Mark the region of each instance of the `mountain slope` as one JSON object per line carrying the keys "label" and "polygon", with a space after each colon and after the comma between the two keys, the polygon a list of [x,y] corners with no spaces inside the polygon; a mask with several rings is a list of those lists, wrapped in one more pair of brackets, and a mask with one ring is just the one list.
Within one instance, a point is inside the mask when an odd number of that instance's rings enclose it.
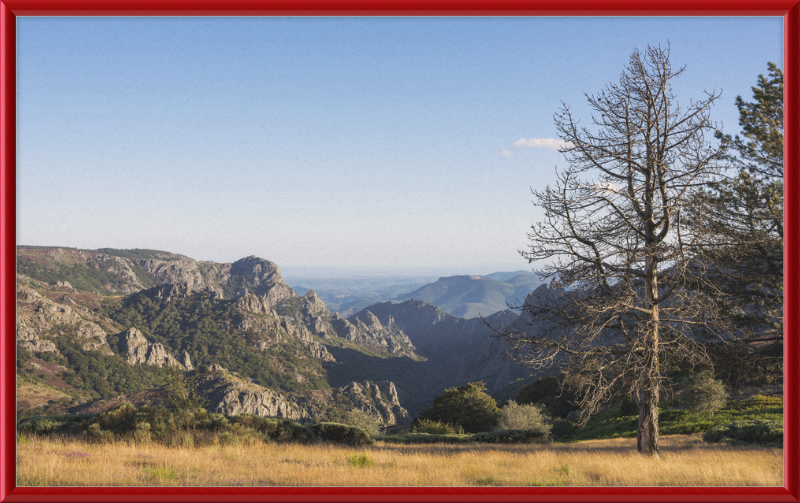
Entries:
{"label": "mountain slope", "polygon": [[507,278],[503,281],[483,276],[460,276],[442,277],[437,281],[409,293],[397,296],[394,300],[400,301],[412,299],[422,300],[435,305],[449,313],[462,318],[474,318],[480,316],[486,316],[500,311],[507,310],[509,305],[518,305],[541,281],[534,275],[511,273],[493,273],[494,276]]}

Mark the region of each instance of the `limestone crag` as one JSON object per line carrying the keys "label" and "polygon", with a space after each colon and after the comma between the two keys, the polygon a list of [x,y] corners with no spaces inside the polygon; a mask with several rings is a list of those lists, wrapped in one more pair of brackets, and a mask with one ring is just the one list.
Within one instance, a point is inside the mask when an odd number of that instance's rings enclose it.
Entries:
{"label": "limestone crag", "polygon": [[406,424],[410,422],[409,412],[401,406],[394,383],[389,381],[382,381],[376,382],[364,381],[362,382],[352,382],[341,389],[342,393],[351,398],[355,406],[367,412],[376,413],[382,417],[384,426],[390,426],[400,424]]}
{"label": "limestone crag", "polygon": [[198,376],[198,388],[204,395],[209,403],[208,407],[210,411],[231,415],[250,413],[262,416],[281,417],[289,419],[302,421],[308,419],[307,413],[281,394],[246,381],[215,364],[210,373]]}
{"label": "limestone crag", "polygon": [[169,354],[161,343],[148,343],[141,331],[134,327],[132,327],[118,334],[118,347],[122,356],[126,358],[129,364],[134,365],[148,365],[160,367],[166,366],[177,366],[191,371],[191,364],[188,353],[184,351],[181,355],[182,362]]}
{"label": "limestone crag", "polygon": [[219,267],[210,266],[187,257],[178,256],[165,259],[140,259],[135,262],[139,265],[157,285],[185,283],[190,291],[210,291],[222,296],[222,289],[219,283]]}
{"label": "limestone crag", "polygon": [[85,307],[76,305],[66,297],[67,304],[53,301],[33,289],[23,285],[18,279],[17,288],[17,329],[16,338],[26,350],[37,352],[58,352],[55,344],[52,339],[70,333],[80,339],[82,348],[87,351],[92,350],[99,351],[104,355],[109,356],[113,353],[106,340],[106,331],[97,324],[98,317],[92,314]]}
{"label": "limestone crag", "polygon": [[228,282],[230,287],[235,288],[233,299],[249,292],[264,297],[270,305],[277,305],[280,301],[297,296],[293,290],[284,282],[277,264],[255,256],[250,256],[232,263],[230,269],[231,278]]}
{"label": "limestone crag", "polygon": [[177,283],[175,284],[164,284],[146,291],[146,295],[154,301],[168,303],[174,300],[188,297],[192,292],[192,286],[187,283]]}

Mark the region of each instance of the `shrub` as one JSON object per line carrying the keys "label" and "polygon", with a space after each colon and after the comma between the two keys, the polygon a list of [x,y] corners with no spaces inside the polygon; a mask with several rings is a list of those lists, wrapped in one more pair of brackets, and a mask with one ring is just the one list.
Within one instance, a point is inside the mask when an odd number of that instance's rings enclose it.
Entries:
{"label": "shrub", "polygon": [[344,418],[344,424],[362,429],[363,430],[370,435],[380,435],[380,428],[383,422],[382,417],[378,414],[365,411],[358,409],[354,409],[345,413]]}
{"label": "shrub", "polygon": [[543,442],[547,441],[549,434],[549,429],[547,433],[540,430],[526,429],[512,429],[510,430],[497,430],[490,432],[484,432],[473,434],[471,440],[475,442],[488,443],[501,443],[505,444],[518,443],[528,443]]}
{"label": "shrub", "polygon": [[519,405],[513,399],[509,403],[502,408],[498,424],[498,430],[533,430],[542,432],[545,436],[549,436],[552,428],[552,425],[546,412],[544,404],[531,404]]}
{"label": "shrub", "polygon": [[337,423],[330,423],[324,422],[313,425],[312,428],[314,434],[318,440],[349,445],[373,445],[375,441],[371,439],[369,435],[359,428],[354,427]]}
{"label": "shrub", "polygon": [[94,418],[94,422],[99,425],[99,427],[117,434],[123,434],[135,431],[137,427],[137,419],[143,419],[137,412],[136,407],[129,403],[124,403],[118,407],[101,413]]}
{"label": "shrub", "polygon": [[712,373],[707,371],[690,377],[683,389],[683,394],[682,399],[685,409],[694,412],[713,412],[721,408],[725,405],[729,395],[728,391],[721,381],[714,379]]}
{"label": "shrub", "polygon": [[712,442],[727,443],[737,445],[752,443],[759,444],[770,447],[783,447],[783,424],[778,421],[742,421],[716,426],[708,430],[703,436],[703,440],[707,442]]}
{"label": "shrub", "polygon": [[374,460],[366,455],[366,453],[360,453],[347,456],[347,460],[350,465],[356,468],[363,468],[374,465]]}
{"label": "shrub", "polygon": [[443,423],[440,421],[435,421],[427,419],[419,419],[414,421],[410,433],[421,433],[445,435],[460,435],[465,433],[463,428],[459,425],[452,425],[449,423]]}
{"label": "shrub", "polygon": [[23,419],[18,423],[17,428],[20,433],[35,434],[66,433],[79,431],[83,421],[93,417],[87,414],[81,415],[75,415],[63,414],[65,415],[47,416],[35,416]]}
{"label": "shrub", "polygon": [[231,423],[238,426],[254,430],[263,434],[273,441],[289,441],[308,442],[314,440],[314,433],[311,429],[290,420],[282,418],[267,417],[263,417],[248,413],[243,413],[231,418]]}
{"label": "shrub", "polygon": [[483,382],[474,382],[463,386],[446,389],[444,394],[435,398],[431,406],[420,410],[419,419],[426,419],[460,425],[467,433],[475,433],[483,431],[490,431],[496,427],[500,412],[494,399],[485,392],[486,388]]}

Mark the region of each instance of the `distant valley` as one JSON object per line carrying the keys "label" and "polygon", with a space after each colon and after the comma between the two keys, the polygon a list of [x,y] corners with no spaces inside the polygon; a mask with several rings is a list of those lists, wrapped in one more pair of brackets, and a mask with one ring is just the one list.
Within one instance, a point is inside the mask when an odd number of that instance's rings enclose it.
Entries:
{"label": "distant valley", "polygon": [[520,305],[527,295],[543,282],[533,272],[520,270],[512,272],[497,272],[480,276],[476,275],[463,275],[435,278],[430,277],[386,276],[347,278],[336,278],[290,277],[286,280],[298,294],[302,294],[312,288],[330,310],[344,316],[349,316],[372,304],[388,301],[422,300],[430,303],[453,315],[463,318],[486,316]]}

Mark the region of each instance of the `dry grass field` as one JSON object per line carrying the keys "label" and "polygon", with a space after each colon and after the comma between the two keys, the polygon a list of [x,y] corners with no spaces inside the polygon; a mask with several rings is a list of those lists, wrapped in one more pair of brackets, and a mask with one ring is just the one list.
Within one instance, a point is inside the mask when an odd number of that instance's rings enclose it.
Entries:
{"label": "dry grass field", "polygon": [[43,437],[22,437],[17,444],[17,486],[779,486],[783,485],[783,450],[774,448],[720,446],[703,443],[700,434],[661,437],[661,459],[644,459],[635,452],[635,439],[597,440],[568,444],[522,445],[403,445],[382,443],[359,449],[337,445],[259,444],[169,448],[153,443],[121,442],[102,444]]}

